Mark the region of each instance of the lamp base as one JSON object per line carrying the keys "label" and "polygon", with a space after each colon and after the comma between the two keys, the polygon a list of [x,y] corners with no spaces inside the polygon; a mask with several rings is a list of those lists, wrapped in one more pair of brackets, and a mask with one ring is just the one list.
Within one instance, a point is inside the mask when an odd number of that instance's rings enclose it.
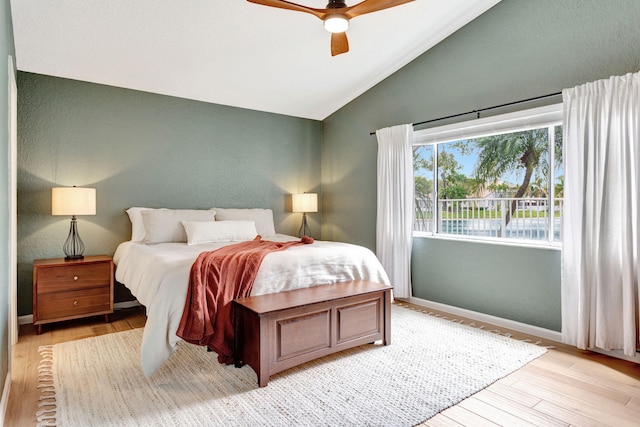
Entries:
{"label": "lamp base", "polygon": [[310,236],[310,229],[307,223],[306,213],[303,213],[301,226],[298,232],[298,237],[302,238],[302,237],[306,236]]}
{"label": "lamp base", "polygon": [[83,259],[84,245],[81,239],[77,230],[77,220],[75,215],[73,215],[71,221],[69,234],[63,248],[65,255],[65,260],[76,260]]}

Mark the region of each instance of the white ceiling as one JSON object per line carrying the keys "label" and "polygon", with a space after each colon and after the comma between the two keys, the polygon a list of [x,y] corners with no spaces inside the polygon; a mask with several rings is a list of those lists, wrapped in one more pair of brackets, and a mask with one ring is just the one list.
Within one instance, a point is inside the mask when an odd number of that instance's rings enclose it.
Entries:
{"label": "white ceiling", "polygon": [[[241,0],[54,0],[10,0],[18,70],[109,85],[225,105],[312,119],[322,120],[496,4],[500,0],[418,0],[392,8],[354,18],[348,31],[350,52],[332,58],[330,52],[330,34],[325,31],[321,21],[313,15],[254,4]],[[323,9],[327,0],[300,0],[300,4]]]}

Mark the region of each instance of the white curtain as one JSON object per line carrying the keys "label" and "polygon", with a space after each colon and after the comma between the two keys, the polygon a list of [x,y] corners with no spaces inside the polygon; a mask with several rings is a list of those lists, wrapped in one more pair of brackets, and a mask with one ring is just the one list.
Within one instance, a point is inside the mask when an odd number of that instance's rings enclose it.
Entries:
{"label": "white curtain", "polygon": [[623,350],[625,355],[634,357],[638,335],[638,252],[640,236],[638,187],[640,176],[639,132],[640,128],[640,72],[590,83],[563,91],[564,111],[564,144],[563,153],[565,170],[562,271],[562,330],[564,342],[582,349],[597,348],[608,350]]}
{"label": "white curtain", "polygon": [[411,254],[414,210],[413,203],[414,198],[413,171],[413,126],[409,124],[380,129],[376,133],[378,144],[377,177],[377,222],[376,233],[377,243],[376,248],[377,256],[389,276],[391,283],[394,287],[394,296],[401,298],[411,298]]}

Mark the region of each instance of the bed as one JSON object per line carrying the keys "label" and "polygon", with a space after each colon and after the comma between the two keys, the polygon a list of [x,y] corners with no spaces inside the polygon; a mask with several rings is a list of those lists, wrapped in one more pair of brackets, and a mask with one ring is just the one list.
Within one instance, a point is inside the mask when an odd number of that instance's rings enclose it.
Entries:
{"label": "bed", "polygon": [[[165,237],[159,238],[150,225],[153,221],[141,222],[138,213],[148,220],[152,215],[170,217],[172,226],[176,218],[185,217],[194,218],[182,212],[145,213],[144,208],[134,208],[141,211],[128,211],[132,224],[132,240],[120,244],[113,257],[116,268],[116,280],[126,286],[146,309],[147,319],[144,331],[141,352],[141,365],[145,375],[150,376],[163,364],[176,349],[176,343],[181,340],[176,334],[183,312],[187,291],[191,266],[200,253],[217,249],[238,241],[208,241],[201,232],[196,239],[179,234],[180,227],[169,231],[165,219],[155,224]],[[271,253],[264,258],[257,275],[251,295],[259,295],[359,279],[388,284],[389,280],[384,270],[375,256],[369,249],[360,246],[339,242],[317,241],[312,244],[292,247],[284,251]],[[284,242],[298,239],[294,237],[275,233],[271,210],[215,209],[215,222],[232,221],[223,226],[231,225],[233,221],[246,221],[256,225],[247,235],[252,234],[253,230],[268,240]],[[199,217],[192,221],[177,220],[183,231],[193,221],[199,226],[207,222],[206,218]],[[145,225],[144,231],[140,231],[140,227]]]}

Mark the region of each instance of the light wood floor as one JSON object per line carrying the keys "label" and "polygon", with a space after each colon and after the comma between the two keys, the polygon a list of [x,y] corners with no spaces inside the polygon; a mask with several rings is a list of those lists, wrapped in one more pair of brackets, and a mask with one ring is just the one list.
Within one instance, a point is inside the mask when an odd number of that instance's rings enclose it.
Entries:
{"label": "light wood floor", "polygon": [[[640,365],[589,352],[584,352],[556,343],[542,340],[541,344],[556,346],[544,355],[517,371],[425,422],[422,426],[592,426],[640,426]],[[144,326],[145,320],[144,311],[140,308],[117,311],[109,324],[102,322],[102,317],[45,325],[42,335],[37,335],[33,325],[21,325],[19,343],[13,348],[12,384],[4,426],[34,426],[39,395],[36,368],[40,360],[38,346],[52,344],[136,328]],[[531,339],[535,342],[538,338],[503,330],[512,333],[515,339]],[[483,324],[489,330],[498,328]],[[479,327],[482,322],[475,322]]]}

